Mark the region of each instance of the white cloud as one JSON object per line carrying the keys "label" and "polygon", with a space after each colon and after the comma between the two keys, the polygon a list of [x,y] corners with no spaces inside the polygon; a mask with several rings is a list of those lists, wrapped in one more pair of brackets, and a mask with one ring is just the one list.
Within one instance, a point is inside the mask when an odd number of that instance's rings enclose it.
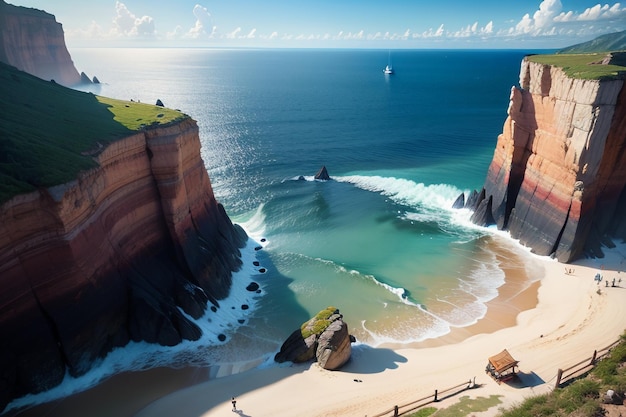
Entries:
{"label": "white cloud", "polygon": [[621,3],[616,3],[610,7],[607,3],[603,5],[599,4],[592,7],[588,8],[580,14],[570,11],[562,13],[555,17],[555,22],[595,21],[604,20],[609,20],[626,19],[626,7],[621,7]]}
{"label": "white cloud", "polygon": [[226,38],[229,39],[234,39],[238,38],[240,33],[241,33],[242,29],[241,27],[237,27],[236,29],[231,32],[227,34],[226,33]]}
{"label": "white cloud", "polygon": [[[532,17],[528,14],[524,15],[520,21],[513,27],[501,32],[513,36],[525,35],[536,36],[553,36],[560,35],[575,36],[599,34],[612,30],[623,30],[624,22],[626,18],[626,8],[622,7],[620,3],[616,3],[611,6],[607,4],[598,4],[585,10],[581,14],[574,11],[564,11],[560,0],[544,0],[540,3],[539,10],[535,11]],[[606,26],[593,25],[594,22],[603,21],[611,21],[619,23],[621,19],[621,24],[612,29]]]}
{"label": "white cloud", "polygon": [[113,21],[114,27],[114,31],[122,35],[130,36],[151,37],[156,35],[155,23],[152,17],[148,16],[144,16],[138,18],[127,8],[125,4],[118,1],[116,1],[116,15]]}
{"label": "white cloud", "polygon": [[195,39],[203,37],[212,37],[217,29],[212,25],[212,19],[211,15],[208,10],[208,9],[198,4],[196,4],[193,9],[193,13],[196,19],[195,25],[189,30],[186,36]]}
{"label": "white cloud", "polygon": [[549,31],[552,27],[555,17],[558,16],[562,9],[562,5],[560,0],[544,0],[540,3],[539,10],[535,11],[532,19],[528,13],[524,15],[520,21],[515,26],[513,33],[520,34],[529,34],[538,35],[545,31]]}

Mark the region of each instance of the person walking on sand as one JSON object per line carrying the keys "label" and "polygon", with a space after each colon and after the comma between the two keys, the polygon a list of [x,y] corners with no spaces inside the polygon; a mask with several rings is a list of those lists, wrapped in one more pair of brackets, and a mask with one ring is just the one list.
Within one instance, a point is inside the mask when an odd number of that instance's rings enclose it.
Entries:
{"label": "person walking on sand", "polygon": [[232,397],[231,404],[232,402],[232,410],[233,412],[237,411],[236,406],[236,402],[235,397]]}

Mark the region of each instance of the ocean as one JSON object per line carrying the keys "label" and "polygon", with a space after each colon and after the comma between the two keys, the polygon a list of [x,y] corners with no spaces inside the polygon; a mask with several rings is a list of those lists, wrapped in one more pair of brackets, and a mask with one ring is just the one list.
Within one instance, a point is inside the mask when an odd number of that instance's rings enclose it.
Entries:
{"label": "ocean", "polygon": [[[529,253],[496,231],[475,226],[469,221],[470,211],[450,208],[460,193],[481,188],[505,119],[511,87],[517,84],[522,56],[537,51],[509,50],[303,50],[185,49],[93,49],[70,49],[75,66],[103,83],[85,90],[105,96],[154,104],[158,98],[169,108],[179,109],[198,121],[204,161],[217,199],[223,204],[232,220],[245,228],[252,240],[244,252],[244,269],[237,274],[231,296],[223,302],[222,311],[234,311],[218,323],[198,320],[205,333],[201,340],[167,348],[137,343],[115,351],[84,377],[74,379],[68,376],[63,384],[49,392],[15,401],[12,407],[68,395],[92,385],[114,373],[158,366],[214,366],[213,377],[258,366],[272,366],[272,358],[286,337],[317,312],[331,305],[339,308],[358,344],[376,347],[385,344],[404,345],[440,337],[457,328],[472,325],[486,315],[487,302],[495,298],[506,280],[505,270],[515,270],[524,275],[528,286],[538,277]],[[245,287],[251,278],[261,285],[262,292],[252,300]],[[312,176],[325,165],[332,180],[316,181]],[[390,56],[396,74],[382,74]],[[244,312],[232,307],[247,303],[253,308]],[[216,339],[219,332],[228,335],[225,343]],[[260,252],[252,249],[263,240]],[[261,267],[251,265],[256,258]]]}

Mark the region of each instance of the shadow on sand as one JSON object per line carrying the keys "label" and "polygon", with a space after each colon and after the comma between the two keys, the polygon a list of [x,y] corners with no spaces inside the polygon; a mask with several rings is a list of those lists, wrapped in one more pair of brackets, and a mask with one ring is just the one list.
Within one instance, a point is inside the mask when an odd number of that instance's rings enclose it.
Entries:
{"label": "shadow on sand", "polygon": [[546,382],[534,372],[531,371],[530,373],[518,372],[516,377],[506,383],[510,386],[516,388],[525,388],[538,386]]}
{"label": "shadow on sand", "polygon": [[400,363],[405,363],[409,361],[405,358],[392,350],[384,348],[376,348],[365,345],[353,346],[351,357],[348,363],[341,368],[341,372],[348,373],[370,374],[379,373],[389,369],[397,369]]}

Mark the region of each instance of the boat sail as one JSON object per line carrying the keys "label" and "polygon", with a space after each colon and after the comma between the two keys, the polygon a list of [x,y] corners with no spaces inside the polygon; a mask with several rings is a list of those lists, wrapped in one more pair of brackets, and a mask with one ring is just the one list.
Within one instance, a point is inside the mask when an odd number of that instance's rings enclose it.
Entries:
{"label": "boat sail", "polygon": [[394,74],[394,71],[392,66],[390,52],[389,53],[388,63],[386,66],[383,70],[383,73],[386,74]]}

